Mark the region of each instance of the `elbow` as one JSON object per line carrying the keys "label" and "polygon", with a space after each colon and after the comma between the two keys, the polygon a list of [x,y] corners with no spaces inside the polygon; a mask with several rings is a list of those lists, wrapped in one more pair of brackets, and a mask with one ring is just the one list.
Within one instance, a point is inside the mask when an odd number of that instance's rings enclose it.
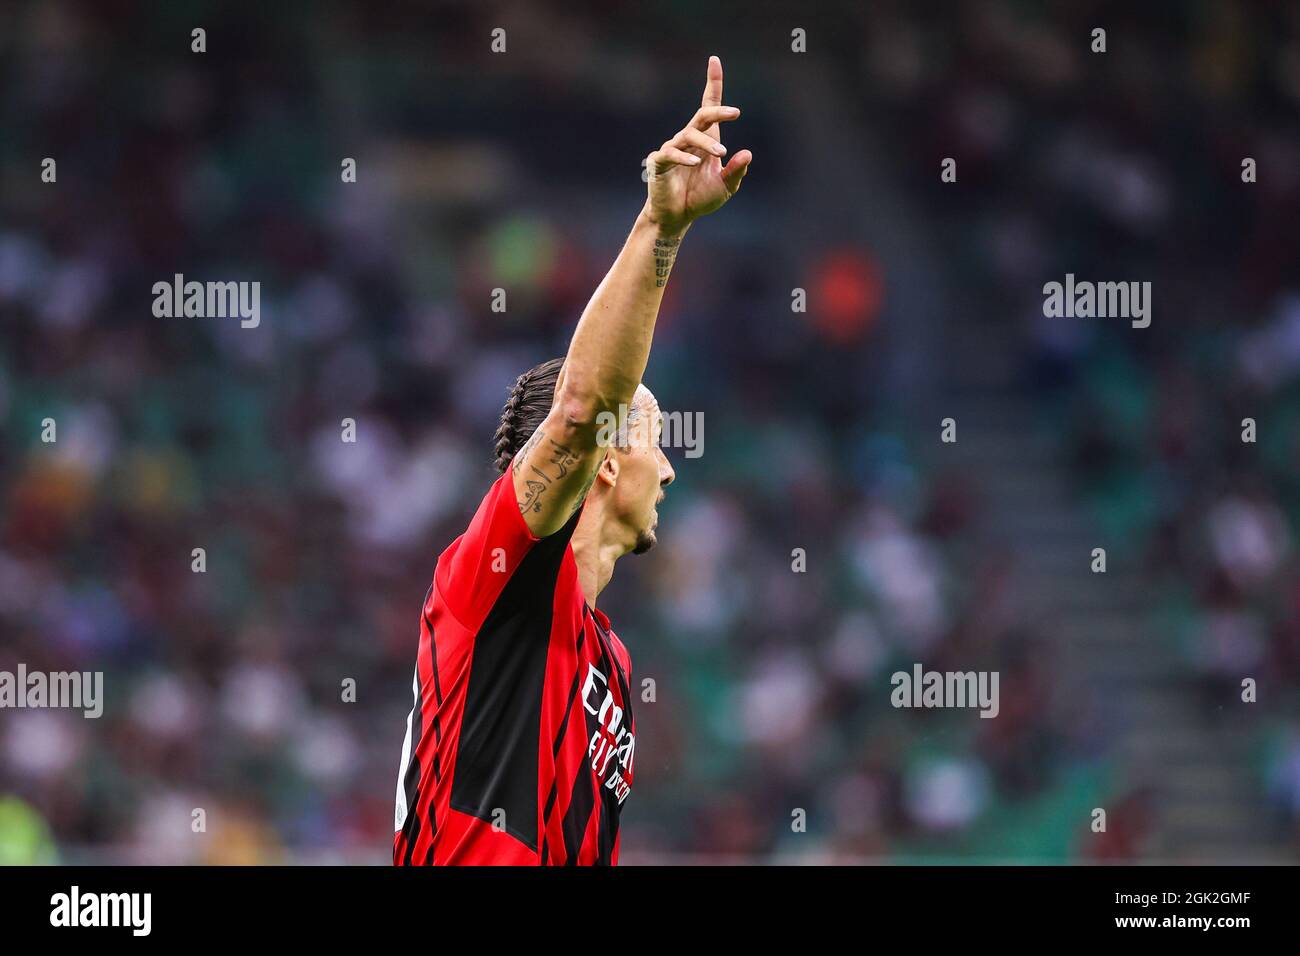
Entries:
{"label": "elbow", "polygon": [[552,410],[552,416],[566,433],[579,444],[591,445],[602,427],[617,419],[619,401],[591,392],[563,386],[555,398]]}
{"label": "elbow", "polygon": [[601,413],[607,410],[605,404],[592,395],[563,390],[556,398],[552,412],[567,431],[593,431],[598,427]]}

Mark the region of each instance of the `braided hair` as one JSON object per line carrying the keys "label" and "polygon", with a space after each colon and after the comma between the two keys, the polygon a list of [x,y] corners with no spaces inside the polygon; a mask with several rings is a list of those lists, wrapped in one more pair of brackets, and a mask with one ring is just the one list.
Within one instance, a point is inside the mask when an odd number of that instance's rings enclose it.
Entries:
{"label": "braided hair", "polygon": [[557,380],[564,362],[562,357],[548,360],[522,373],[517,379],[503,408],[500,423],[494,437],[494,451],[497,470],[503,473],[508,469],[514,456],[546,418],[552,406]]}

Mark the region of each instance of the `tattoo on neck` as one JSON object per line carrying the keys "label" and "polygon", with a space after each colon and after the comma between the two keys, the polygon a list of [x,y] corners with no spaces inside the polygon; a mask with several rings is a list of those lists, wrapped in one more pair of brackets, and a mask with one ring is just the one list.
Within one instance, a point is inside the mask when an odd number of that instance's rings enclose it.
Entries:
{"label": "tattoo on neck", "polygon": [[656,288],[665,286],[677,254],[680,243],[680,238],[655,238],[654,243],[654,252],[656,271]]}

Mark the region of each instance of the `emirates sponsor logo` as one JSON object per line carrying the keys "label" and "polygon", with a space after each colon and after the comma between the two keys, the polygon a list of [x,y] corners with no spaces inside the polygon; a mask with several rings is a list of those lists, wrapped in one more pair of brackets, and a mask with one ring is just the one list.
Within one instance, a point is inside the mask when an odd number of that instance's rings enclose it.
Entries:
{"label": "emirates sponsor logo", "polygon": [[590,662],[583,690],[583,702],[585,710],[597,719],[598,726],[591,738],[588,749],[592,769],[605,788],[613,791],[620,806],[630,793],[635,744],[635,737],[623,723],[625,712],[616,702],[605,675]]}

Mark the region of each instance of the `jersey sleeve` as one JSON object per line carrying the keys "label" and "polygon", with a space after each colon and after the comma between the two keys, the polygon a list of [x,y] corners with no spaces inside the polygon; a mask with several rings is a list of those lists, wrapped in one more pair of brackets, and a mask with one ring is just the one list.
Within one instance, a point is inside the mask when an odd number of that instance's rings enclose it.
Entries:
{"label": "jersey sleeve", "polygon": [[464,626],[476,631],[507,586],[513,582],[512,595],[531,594],[538,589],[553,592],[560,569],[569,550],[569,543],[583,511],[580,505],[561,529],[541,539],[532,533],[519,510],[511,474],[508,470],[494,482],[466,530],[439,559],[435,577],[435,585],[445,604]]}
{"label": "jersey sleeve", "polygon": [[435,581],[443,600],[464,625],[474,629],[482,621],[503,589],[533,547],[540,539],[531,532],[520,512],[515,495],[511,473],[508,469],[491,486],[465,531],[439,560]]}

